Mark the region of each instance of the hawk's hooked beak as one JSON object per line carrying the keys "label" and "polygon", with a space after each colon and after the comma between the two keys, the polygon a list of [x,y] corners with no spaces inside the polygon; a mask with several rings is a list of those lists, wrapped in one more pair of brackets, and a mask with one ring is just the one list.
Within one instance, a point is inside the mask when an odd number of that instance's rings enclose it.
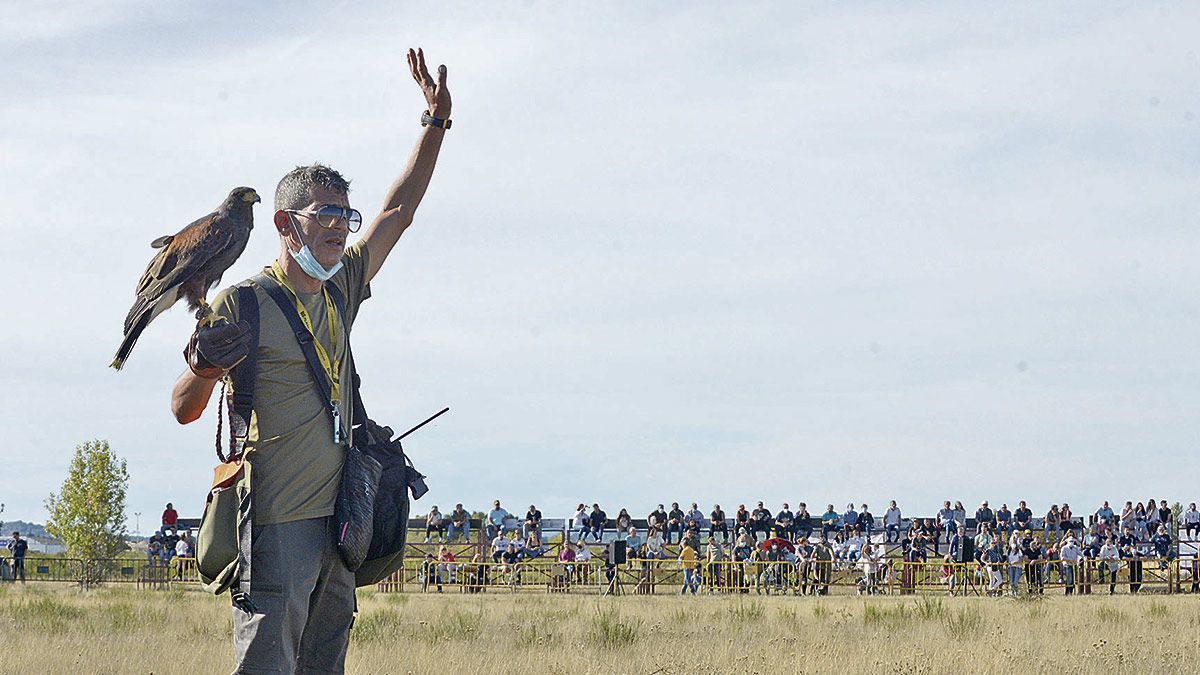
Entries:
{"label": "hawk's hooked beak", "polygon": [[259,203],[262,201],[258,194],[254,190],[246,193],[243,197],[244,201],[251,203]]}

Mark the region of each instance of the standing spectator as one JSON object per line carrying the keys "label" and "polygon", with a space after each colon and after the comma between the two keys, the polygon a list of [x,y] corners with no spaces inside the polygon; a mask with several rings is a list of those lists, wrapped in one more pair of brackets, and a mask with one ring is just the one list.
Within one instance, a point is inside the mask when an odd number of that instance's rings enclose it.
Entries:
{"label": "standing spectator", "polygon": [[697,566],[697,553],[693,548],[685,543],[682,545],[678,560],[680,562],[684,577],[681,595],[686,595],[689,588],[694,596],[697,593],[700,581]]}
{"label": "standing spectator", "polygon": [[1141,552],[1137,547],[1138,538],[1130,528],[1126,528],[1123,534],[1118,540],[1117,544],[1119,548],[1121,557],[1125,559],[1128,571],[1130,594],[1136,594],[1140,589],[1142,578],[1142,571]]}
{"label": "standing spectator", "polygon": [[602,541],[602,535],[604,530],[607,526],[608,521],[607,514],[599,507],[598,503],[594,503],[589,518],[589,531],[598,543]]}
{"label": "standing spectator", "polygon": [[763,502],[759,501],[756,508],[751,514],[751,535],[755,537],[761,532],[765,538],[770,537],[772,514],[769,509],[765,508]]}
{"label": "standing spectator", "polygon": [[1020,546],[1019,541],[1010,541],[1007,558],[1010,593],[1014,596],[1018,596],[1020,589],[1020,580],[1022,572],[1022,566],[1025,558]]}
{"label": "standing spectator", "polygon": [[1072,533],[1068,531],[1058,552],[1059,557],[1062,563],[1062,570],[1066,589],[1065,594],[1071,596],[1074,592],[1074,586],[1076,581],[1079,562],[1081,555],[1081,550],[1076,542]]}
{"label": "standing spectator", "polygon": [[439,535],[439,543],[445,543],[445,526],[443,516],[436,505],[433,505],[427,517],[426,532],[424,542],[427,544],[431,542],[431,534],[435,532]]}
{"label": "standing spectator", "polygon": [[540,540],[541,532],[542,512],[537,509],[535,505],[531,504],[526,514],[522,529],[522,535],[527,538],[532,531],[537,534]]}
{"label": "standing spectator", "polygon": [[1095,514],[1097,521],[1105,524],[1105,526],[1111,526],[1114,517],[1114,513],[1110,506],[1108,501],[1106,500],[1096,512]]}
{"label": "standing spectator", "polygon": [[621,508],[615,522],[618,539],[624,539],[632,528],[632,519],[626,508]]}
{"label": "standing spectator", "polygon": [[813,594],[818,595],[827,595],[832,578],[833,564],[833,552],[826,540],[822,538],[816,542],[810,562],[814,577]]}
{"label": "standing spectator", "polygon": [[812,533],[811,517],[804,502],[800,502],[794,518],[794,528],[797,539],[808,539]]}
{"label": "standing spectator", "polygon": [[1013,514],[1013,519],[1016,529],[1020,531],[1032,530],[1032,511],[1027,507],[1026,502],[1021,500],[1018,507]]}
{"label": "standing spectator", "polygon": [[829,534],[837,529],[839,517],[832,504],[828,504],[826,512],[821,516],[822,528],[822,539],[828,538]]}
{"label": "standing spectator", "polygon": [[450,516],[450,523],[448,527],[448,541],[453,542],[456,533],[461,534],[465,544],[470,542],[470,514],[466,512],[461,503],[458,503]]}
{"label": "standing spectator", "polygon": [[990,508],[986,500],[981,503],[980,507],[975,514],[977,534],[985,529],[985,526],[989,527],[994,524],[995,520],[994,512]]}
{"label": "standing spectator", "polygon": [[583,541],[589,531],[590,519],[585,505],[580,503],[573,518],[573,526],[576,531],[578,540]]}
{"label": "standing spectator", "polygon": [[190,537],[187,532],[183,532],[175,546],[175,552],[176,570],[175,575],[177,579],[183,580],[184,574],[188,559],[192,557],[192,543]]}
{"label": "standing spectator", "polygon": [[[957,561],[961,560],[960,555],[962,548],[962,542],[964,538],[965,528],[956,527],[955,533],[949,537],[949,547],[948,554],[952,561]],[[964,560],[961,562],[969,562]]]}
{"label": "standing spectator", "polygon": [[875,523],[875,517],[869,510],[868,505],[864,503],[861,507],[859,514],[858,521],[859,528],[861,532],[869,542]]}
{"label": "standing spectator", "polygon": [[668,514],[666,538],[668,544],[672,543],[672,538],[676,533],[681,541],[683,537],[685,516],[678,503],[673,502],[671,511]]}
{"label": "standing spectator", "polygon": [[1006,537],[1011,536],[1013,531],[1012,524],[1012,513],[1004,502],[995,514],[998,529],[996,534]]}
{"label": "standing spectator", "polygon": [[980,559],[988,574],[988,596],[999,596],[1004,577],[1003,570],[1005,558],[998,539],[993,537],[981,555]]}
{"label": "standing spectator", "polygon": [[1120,549],[1117,544],[1115,537],[1110,536],[1105,541],[1101,547],[1098,555],[1100,578],[1100,583],[1103,584],[1105,580],[1105,573],[1108,572],[1110,576],[1110,595],[1115,592],[1115,587],[1120,560]]}
{"label": "standing spectator", "polygon": [[794,531],[793,520],[794,522],[794,516],[790,509],[788,504],[784,502],[783,507],[775,517],[775,529],[774,536],[784,538],[790,541]]}
{"label": "standing spectator", "polygon": [[[1043,539],[1048,542],[1056,542],[1060,538],[1062,531],[1061,524],[1061,517],[1058,505],[1054,503],[1044,517]],[[1054,538],[1049,537],[1052,531],[1054,534]]]}
{"label": "standing spectator", "polygon": [[902,514],[895,500],[892,500],[884,516],[884,523],[888,542],[895,543],[900,537],[900,529],[902,521]]}
{"label": "standing spectator", "polygon": [[710,541],[716,541],[715,537],[718,532],[722,534],[721,541],[724,542],[729,539],[729,532],[725,514],[719,504],[714,504],[713,509],[710,515]]}
{"label": "standing spectator", "polygon": [[487,536],[491,538],[498,534],[502,534],[506,528],[505,521],[511,517],[511,514],[506,510],[502,508],[499,500],[493,502],[493,510],[489,512],[487,520]]}
{"label": "standing spectator", "polygon": [[159,532],[160,534],[164,534],[167,529],[176,529],[177,527],[178,515],[172,503],[167,503],[161,519],[162,520]]}
{"label": "standing spectator", "polygon": [[22,584],[26,584],[25,567],[25,559],[28,547],[28,542],[20,537],[19,531],[13,531],[12,536],[7,545],[13,559],[13,580],[16,581],[18,576]]}
{"label": "standing spectator", "polygon": [[1186,511],[1181,514],[1180,521],[1181,526],[1185,529],[1190,540],[1194,540],[1200,531],[1200,510],[1198,512],[1196,502],[1191,502]]}
{"label": "standing spectator", "polygon": [[853,503],[848,504],[846,512],[842,516],[842,520],[844,531],[848,537],[854,529],[857,528],[859,515],[855,508]]}

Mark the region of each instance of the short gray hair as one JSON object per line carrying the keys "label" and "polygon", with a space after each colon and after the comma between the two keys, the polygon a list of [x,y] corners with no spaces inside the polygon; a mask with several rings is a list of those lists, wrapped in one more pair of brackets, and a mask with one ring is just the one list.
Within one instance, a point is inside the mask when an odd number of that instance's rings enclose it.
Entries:
{"label": "short gray hair", "polygon": [[350,182],[333,168],[317,163],[306,166],[299,166],[286,174],[277,185],[275,196],[275,210],[299,209],[308,205],[312,200],[312,187],[319,186],[344,195],[348,195]]}

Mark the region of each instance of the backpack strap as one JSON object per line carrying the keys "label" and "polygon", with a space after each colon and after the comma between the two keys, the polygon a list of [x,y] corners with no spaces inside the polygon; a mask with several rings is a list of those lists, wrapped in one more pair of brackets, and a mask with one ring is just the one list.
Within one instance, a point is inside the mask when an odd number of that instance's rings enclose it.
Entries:
{"label": "backpack strap", "polygon": [[237,286],[239,319],[247,323],[251,333],[250,348],[245,359],[231,370],[229,376],[233,391],[227,398],[230,432],[228,455],[223,457],[218,449],[218,456],[223,463],[243,457],[253,406],[258,354],[259,332],[259,306],[252,279]]}
{"label": "backpack strap", "polygon": [[[292,300],[278,283],[268,275],[260,274],[253,278],[268,294],[279,307],[283,315],[287,319],[307,363],[319,396],[322,400],[322,405],[330,415],[331,421],[338,422],[340,417],[340,411],[333,406],[330,385],[313,343],[314,337],[301,320]],[[331,284],[326,287],[329,291],[342,324],[346,329],[347,353],[349,357],[349,329],[345,319],[344,300],[336,288]],[[337,427],[339,434],[336,440],[340,442],[348,440],[349,436],[346,426],[339,423]]]}

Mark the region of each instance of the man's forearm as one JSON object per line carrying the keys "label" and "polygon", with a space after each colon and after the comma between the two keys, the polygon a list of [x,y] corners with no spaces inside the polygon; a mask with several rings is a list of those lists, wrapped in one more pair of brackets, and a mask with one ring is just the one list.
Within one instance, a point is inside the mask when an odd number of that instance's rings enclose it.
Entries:
{"label": "man's forearm", "polygon": [[171,404],[172,412],[180,424],[187,424],[199,418],[203,412],[211,396],[212,391],[219,380],[199,377],[187,369],[178,379],[173,389]]}
{"label": "man's forearm", "polygon": [[381,212],[364,237],[369,251],[369,261],[368,280],[375,275],[403,232],[413,220],[415,212],[426,192],[434,172],[445,130],[430,126],[424,127],[405,168],[389,189]]}

